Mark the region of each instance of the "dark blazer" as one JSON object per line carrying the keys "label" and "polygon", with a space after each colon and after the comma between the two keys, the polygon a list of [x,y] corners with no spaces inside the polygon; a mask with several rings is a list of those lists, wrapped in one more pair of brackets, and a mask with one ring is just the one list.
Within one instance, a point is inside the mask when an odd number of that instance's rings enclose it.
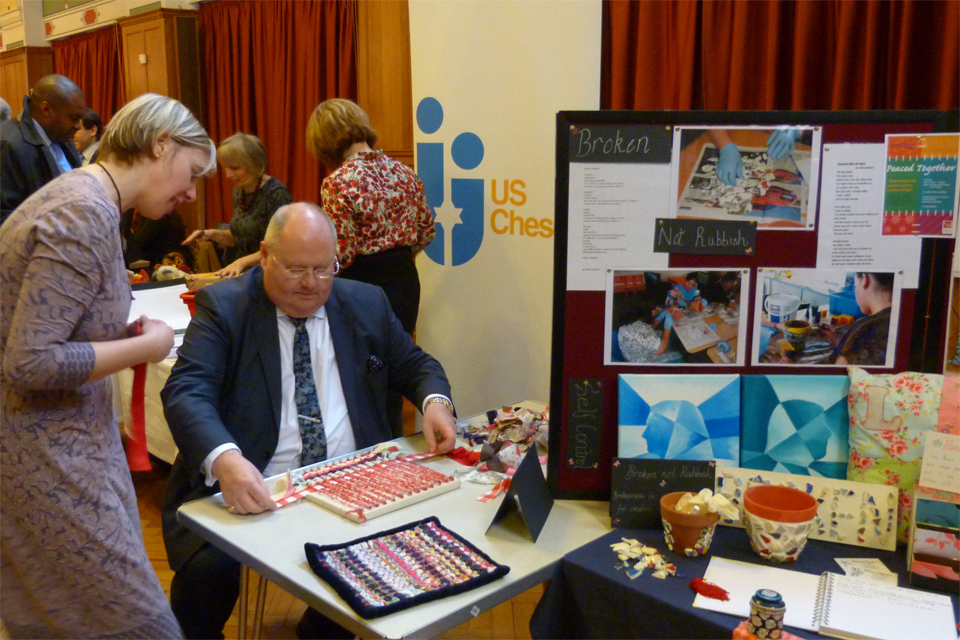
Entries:
{"label": "dark blazer", "polygon": [[[45,146],[30,112],[29,98],[25,96],[22,112],[19,117],[5,122],[0,129],[0,224],[29,196],[55,177],[61,174],[61,170],[49,148]],[[81,167],[82,159],[72,142],[52,142],[62,149],[69,164],[74,168]]]}
{"label": "dark blazer", "polygon": [[[281,395],[280,353],[276,309],[265,293],[260,265],[239,277],[204,288],[196,295],[196,312],[186,332],[177,362],[161,394],[165,415],[179,451],[168,480],[163,510],[163,533],[171,568],[177,571],[205,542],[176,521],[176,511],[182,503],[218,492],[220,486],[206,487],[200,465],[211,450],[225,443],[236,442],[244,456],[262,472],[274,454],[278,442]],[[419,408],[428,394],[437,393],[450,397],[450,387],[441,365],[413,342],[396,318],[382,289],[371,285],[337,278],[325,307],[347,406],[358,450],[392,438],[385,407],[388,387],[403,394]]]}

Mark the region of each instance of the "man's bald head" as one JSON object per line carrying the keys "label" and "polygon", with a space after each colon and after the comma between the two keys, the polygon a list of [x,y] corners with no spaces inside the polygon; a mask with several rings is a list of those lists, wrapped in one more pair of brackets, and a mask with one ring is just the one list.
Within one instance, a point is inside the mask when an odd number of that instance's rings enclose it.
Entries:
{"label": "man's bald head", "polygon": [[52,142],[67,142],[79,128],[81,118],[86,108],[84,96],[79,87],[67,77],[57,74],[50,74],[40,79],[31,90],[30,99],[31,116],[44,130]]}

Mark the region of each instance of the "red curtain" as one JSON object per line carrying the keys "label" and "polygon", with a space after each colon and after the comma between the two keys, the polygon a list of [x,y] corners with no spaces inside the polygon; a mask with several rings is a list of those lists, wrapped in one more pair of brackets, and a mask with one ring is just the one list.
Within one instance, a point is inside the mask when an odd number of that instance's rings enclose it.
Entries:
{"label": "red curtain", "polygon": [[[271,0],[256,2],[232,0],[200,4],[201,65],[206,92],[205,103],[208,133],[217,144],[237,131],[257,135],[267,147],[269,161],[267,173],[281,180],[290,190],[295,201],[320,202],[321,164],[306,151],[305,132],[310,113],[322,101],[336,96],[357,100],[356,63],[356,6],[354,0],[335,0],[323,2],[301,2],[294,0]],[[219,171],[206,184],[206,226],[211,227],[232,217],[230,185]]]}
{"label": "red curtain", "polygon": [[119,48],[118,26],[115,24],[104,28],[53,41],[52,46],[54,57],[53,66],[54,72],[68,77],[80,87],[84,94],[87,106],[96,110],[105,126],[116,111],[124,104],[123,81]]}
{"label": "red curtain", "polygon": [[601,107],[613,109],[798,110],[803,109],[951,109],[960,104],[960,4],[957,0],[920,0],[800,2],[792,0],[700,0],[688,2],[668,0],[606,0]]}

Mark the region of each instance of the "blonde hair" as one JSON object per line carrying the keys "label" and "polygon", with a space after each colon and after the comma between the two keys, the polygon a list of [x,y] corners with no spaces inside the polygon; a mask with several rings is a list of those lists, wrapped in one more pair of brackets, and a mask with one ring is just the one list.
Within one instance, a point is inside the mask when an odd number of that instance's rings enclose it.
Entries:
{"label": "blonde hair", "polygon": [[225,139],[217,149],[217,158],[223,164],[240,164],[257,176],[262,176],[266,171],[268,159],[266,147],[260,139],[254,135],[238,132]]}
{"label": "blonde hair", "polygon": [[155,94],[146,93],[129,102],[114,115],[106,127],[100,142],[99,153],[102,160],[110,160],[129,165],[141,158],[153,158],[153,147],[158,138],[167,134],[174,143],[184,147],[203,149],[209,151],[209,161],[200,174],[205,175],[216,168],[216,156],[214,144],[192,113],[180,102],[172,98]]}
{"label": "blonde hair", "polygon": [[358,105],[348,99],[334,98],[325,101],[318,105],[311,115],[307,128],[306,135],[307,148],[316,157],[327,166],[332,168],[338,166],[345,160],[346,152],[354,143],[365,142],[372,148],[377,142],[377,132],[370,126],[369,117]]}

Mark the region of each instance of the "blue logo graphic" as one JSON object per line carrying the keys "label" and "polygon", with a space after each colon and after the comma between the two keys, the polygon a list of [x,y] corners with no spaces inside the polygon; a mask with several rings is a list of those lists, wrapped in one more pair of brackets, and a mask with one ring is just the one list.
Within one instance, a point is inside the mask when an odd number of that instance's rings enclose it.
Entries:
{"label": "blue logo graphic", "polygon": [[[436,264],[445,265],[446,244],[450,244],[450,265],[457,266],[466,263],[476,255],[483,240],[484,224],[484,179],[454,178],[450,180],[450,203],[446,203],[446,189],[444,171],[444,143],[440,142],[417,143],[417,173],[424,185],[427,202],[435,217],[436,239],[426,247],[425,252]],[[473,170],[481,164],[484,154],[483,142],[475,133],[465,132],[456,136],[450,147],[450,154],[456,166],[463,170]],[[433,134],[440,130],[443,120],[443,108],[439,101],[430,96],[420,101],[416,111],[417,125],[424,134]]]}

